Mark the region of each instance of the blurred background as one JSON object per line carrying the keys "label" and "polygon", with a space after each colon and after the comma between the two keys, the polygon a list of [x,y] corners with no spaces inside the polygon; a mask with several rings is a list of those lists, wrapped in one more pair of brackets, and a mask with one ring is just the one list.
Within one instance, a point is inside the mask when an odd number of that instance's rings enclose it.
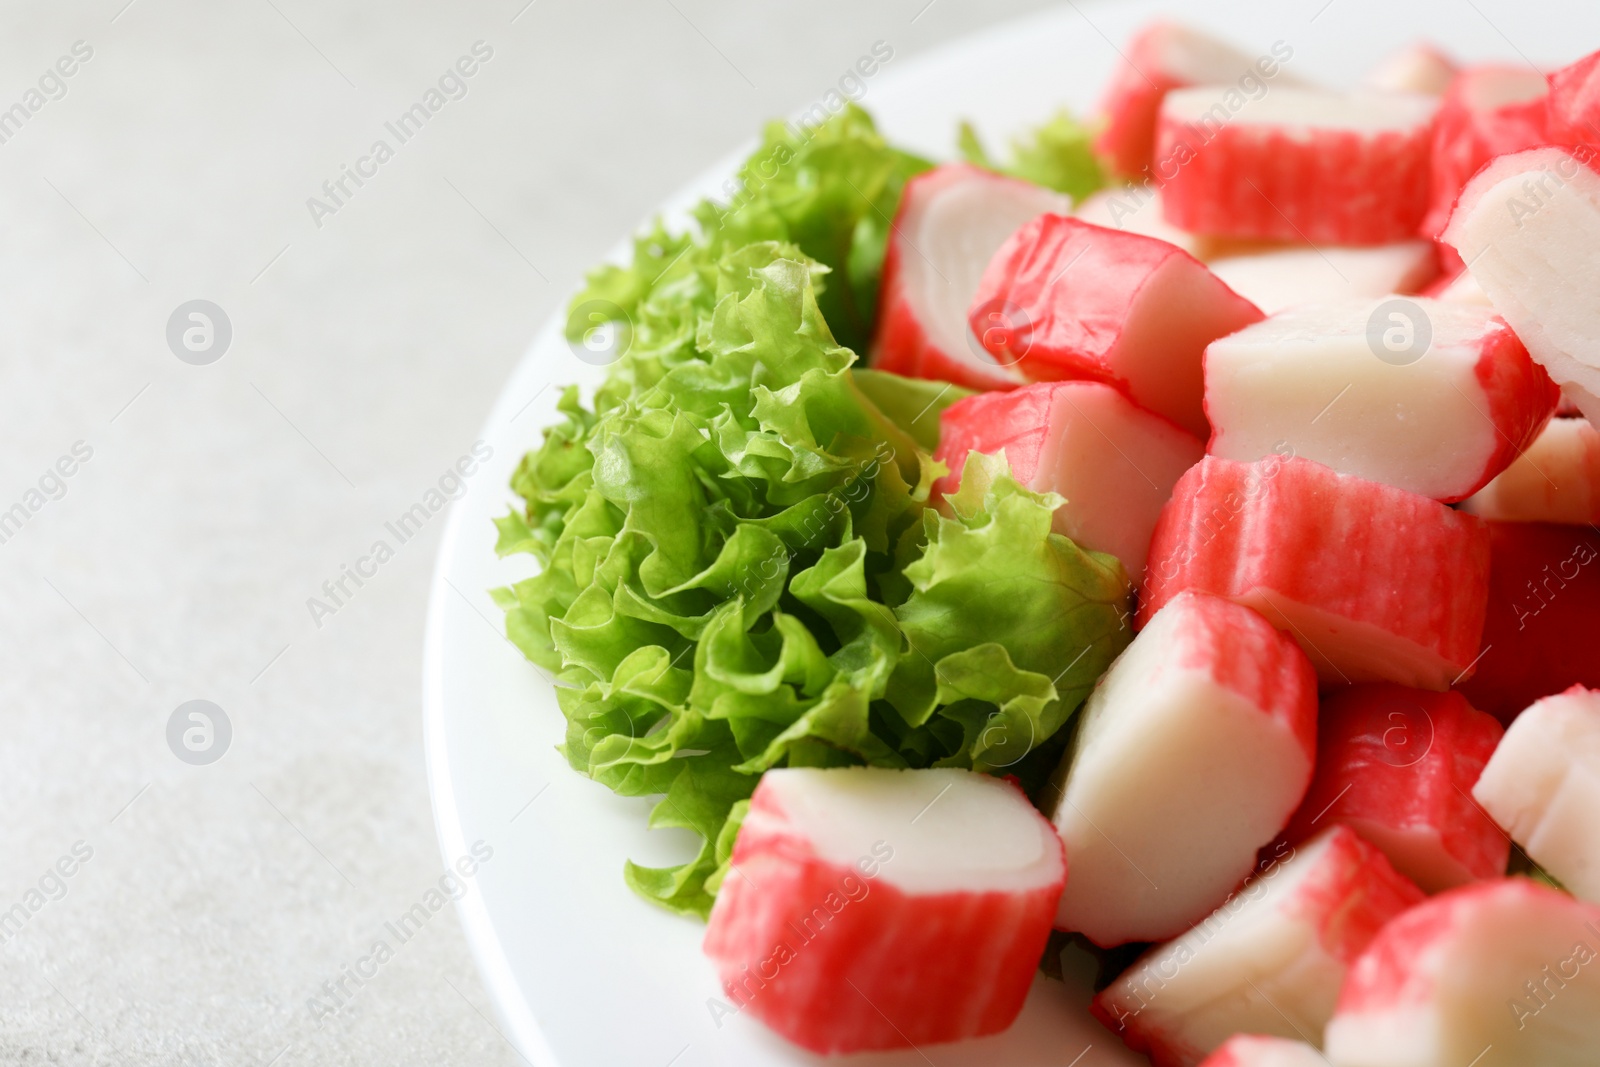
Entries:
{"label": "blurred background", "polygon": [[[901,58],[1044,4],[1020,0],[914,0],[741,4],[726,0],[487,0],[311,3],[307,0],[74,0],[5,5],[0,21],[0,723],[0,1062],[82,1064],[509,1064],[521,1062],[499,1031],[448,906],[368,978],[355,970],[386,923],[435,885],[443,870],[424,780],[418,675],[427,582],[444,517],[431,517],[360,585],[343,576],[471,447],[492,399],[540,322],[561,306],[579,279],[668,194],[754,134],[762,120],[806,106],[879,38]],[[387,132],[449,70],[466,70],[425,123]],[[362,163],[380,137],[394,156]]]}

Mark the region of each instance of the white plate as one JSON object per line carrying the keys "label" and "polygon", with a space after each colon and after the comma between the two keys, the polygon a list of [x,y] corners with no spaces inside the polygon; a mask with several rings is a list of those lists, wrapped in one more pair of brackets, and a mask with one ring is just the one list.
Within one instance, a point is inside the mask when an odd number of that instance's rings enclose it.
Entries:
{"label": "white plate", "polygon": [[[707,1003],[721,991],[699,948],[703,926],[668,914],[631,895],[620,876],[625,858],[658,865],[690,855],[687,834],[644,830],[649,801],[617,797],[569,769],[555,750],[564,726],[549,684],[504,638],[500,614],[484,591],[531,574],[530,559],[495,560],[491,519],[507,509],[509,474],[552,417],[561,385],[595,382],[601,373],[575,359],[552,321],[539,335],[499,397],[481,437],[494,453],[452,511],[439,556],[427,622],[424,675],[427,759],[438,830],[446,862],[452,864],[479,840],[494,850],[458,905],[466,934],[507,1036],[536,1067],[767,1065],[817,1062],[742,1016],[715,1022]],[[1290,70],[1332,84],[1346,84],[1388,49],[1427,37],[1465,57],[1556,64],[1576,58],[1575,47],[1600,44],[1600,5],[1565,5],[1559,18],[1508,2],[1353,0],[1108,4],[1082,0],[1074,6],[1006,26],[914,60],[896,59],[871,80],[865,101],[890,139],[938,158],[950,155],[957,119],[973,118],[991,143],[1067,103],[1082,113],[1093,103],[1129,33],[1160,9],[1261,53],[1279,39],[1295,48]],[[1141,1063],[1086,1015],[1087,989],[1040,980],[1015,1028],[992,1039],[894,1054],[853,1057],[851,1063],[1105,1067]],[[669,217],[718,187],[736,162],[729,158],[663,206]]]}

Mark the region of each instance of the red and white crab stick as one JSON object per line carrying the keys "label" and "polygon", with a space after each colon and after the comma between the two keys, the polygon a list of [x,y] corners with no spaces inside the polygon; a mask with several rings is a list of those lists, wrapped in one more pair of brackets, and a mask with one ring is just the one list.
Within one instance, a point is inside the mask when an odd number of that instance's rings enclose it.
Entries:
{"label": "red and white crab stick", "polygon": [[1286,450],[1339,471],[1445,502],[1461,501],[1485,486],[1532,444],[1556,411],[1560,392],[1508,325],[1486,308],[1416,297],[1334,302],[1283,312],[1210,344],[1205,355],[1206,407],[1214,432],[1207,451],[1225,458],[1250,462]]}
{"label": "red and white crab stick", "polygon": [[1235,1034],[1250,1033],[1288,1038],[1320,1035],[1334,1008],[1349,968],[1383,926],[1423,900],[1425,895],[1392,867],[1380,851],[1347,828],[1336,827],[1297,847],[1265,858],[1256,875],[1216,911],[1178,939],[1152,949],[1094,999],[1092,1012],[1132,1048],[1149,1054],[1156,1067],[1193,1067]]}
{"label": "red and white crab stick", "polygon": [[952,493],[959,487],[968,452],[1005,453],[1015,480],[1035,492],[1055,492],[1066,500],[1053,514],[1054,529],[1089,550],[1117,555],[1133,583],[1141,582],[1152,531],[1177,479],[1203,455],[1204,443],[1170,421],[1138,407],[1112,386],[1094,382],[1038,383],[1008,392],[981,393],[957,402],[943,413],[937,458],[953,471],[937,486],[939,492]]}
{"label": "red and white crab stick", "polygon": [[1308,459],[1276,456],[1246,464],[1209,455],[1180,479],[1152,537],[1139,618],[1145,622],[1181,591],[1196,590],[1226,597],[1257,610],[1301,644],[1326,684],[1386,681],[1442,691],[1468,673],[1479,653],[1487,603],[1489,538],[1483,522],[1416,494],[1338,472]]}
{"label": "red and white crab stick", "polygon": [[1028,380],[1015,366],[994,360],[969,333],[966,313],[991,255],[1019,226],[1045,212],[1063,213],[1071,209],[1071,200],[1044,188],[966,165],[950,164],[922,173],[907,183],[889,235],[883,268],[877,330],[870,349],[873,367],[906,376],[939,379],[975,389],[1012,388]]}
{"label": "red and white crab stick", "polygon": [[1171,172],[1162,189],[1167,223],[1187,232],[1225,237],[1358,245],[1400,241],[1415,236],[1427,206],[1431,130],[1438,99],[1420,94],[1367,93],[1343,94],[1277,86],[1270,93],[1233,113],[1217,104],[1214,90],[1192,89],[1169,93],[1163,102],[1156,148],[1157,169]]}
{"label": "red and white crab stick", "polygon": [[731,855],[732,869],[717,895],[703,949],[716,964],[728,1000],[795,1044],[820,1053],[911,1047],[997,1033],[1013,1022],[1033,981],[1067,869],[1060,840],[1019,788],[1001,779],[957,769],[772,769],[761,778]]}
{"label": "red and white crab stick", "polygon": [[997,360],[1020,365],[1032,379],[1094,379],[1118,386],[1138,405],[1168,418],[1197,436],[1207,433],[1200,362],[1207,344],[1262,318],[1260,310],[1231,290],[1194,257],[1167,242],[1133,233],[1096,226],[1071,217],[1045,214],[1023,226],[1000,247],[987,267],[968,315],[973,332]]}
{"label": "red and white crab stick", "polygon": [[1385,926],[1352,967],[1324,1041],[1329,1061],[1344,1067],[1593,1067],[1600,1041],[1600,909],[1524,878],[1474,884],[1434,897]]}
{"label": "red and white crab stick", "polygon": [[1479,778],[1472,794],[1530,856],[1579,897],[1600,905],[1600,692],[1575,686],[1568,691],[1538,701],[1516,718]]}
{"label": "red and white crab stick", "polygon": [[1060,903],[1057,925],[1104,946],[1174,937],[1211,912],[1253,869],[1258,851],[1282,829],[1308,787],[1314,760],[1316,701],[1314,672],[1302,651],[1254,612],[1220,598],[1190,593],[1175,597],[1152,618],[1095,689],[1084,708],[1075,746],[1063,762],[1055,787],[1053,816],[1073,870]]}
{"label": "red and white crab stick", "polygon": [[1305,798],[1283,837],[1294,844],[1334,825],[1348,826],[1382,850],[1397,869],[1430,893],[1476,881],[1497,878],[1505,874],[1510,850],[1508,838],[1472,798],[1471,791],[1505,731],[1494,717],[1473,707],[1456,691],[1440,693],[1381,683],[1342,688],[1327,695],[1320,705],[1317,770]]}

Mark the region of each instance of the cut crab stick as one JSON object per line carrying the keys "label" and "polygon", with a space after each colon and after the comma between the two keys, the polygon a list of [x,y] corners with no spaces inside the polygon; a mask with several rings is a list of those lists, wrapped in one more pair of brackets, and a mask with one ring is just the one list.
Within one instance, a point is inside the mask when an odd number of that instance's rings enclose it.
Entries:
{"label": "cut crab stick", "polygon": [[1318,762],[1312,785],[1283,837],[1293,844],[1334,825],[1348,826],[1382,851],[1399,871],[1430,893],[1504,875],[1511,851],[1507,838],[1471,797],[1471,790],[1504,732],[1496,718],[1471,706],[1458,692],[1435,693],[1383,683],[1339,689],[1324,699],[1319,710]]}
{"label": "cut crab stick", "polygon": [[1053,787],[1053,820],[1065,844],[1072,870],[1055,923],[1104,947],[1175,936],[1214,910],[1253,869],[1258,851],[1282,829],[1305,791],[1313,766],[1316,705],[1314,672],[1302,652],[1254,612],[1218,598],[1192,594],[1176,597],[1154,617],[1103,678],[1086,703],[1075,747],[1064,760]]}
{"label": "cut crab stick", "polygon": [[1085,222],[1102,227],[1133,233],[1161,240],[1180,248],[1192,255],[1203,259],[1212,243],[1171,226],[1165,221],[1159,188],[1151,184],[1106,189],[1091,195],[1078,205],[1074,216]]}
{"label": "cut crab stick", "polygon": [[1054,529],[1089,550],[1117,555],[1133,583],[1141,580],[1153,527],[1178,478],[1204,454],[1203,442],[1165,419],[1139,408],[1111,386],[1093,382],[1038,383],[1012,391],[977,394],[947,408],[941,419],[941,441],[936,457],[953,471],[936,487],[940,493],[955,493],[968,452],[1006,453],[1014,479],[1033,491],[1058,493],[1067,501],[1054,512]]}
{"label": "cut crab stick", "polygon": [[1600,904],[1600,692],[1576,687],[1537,702],[1516,718],[1476,784],[1473,795],[1530,857],[1580,898]]}
{"label": "cut crab stick", "polygon": [[1456,274],[1424,291],[1428,295],[1445,302],[1474,304],[1484,307],[1493,307],[1480,285],[1470,272],[1462,270]]}
{"label": "cut crab stick", "polygon": [[992,254],[1020,225],[1045,212],[1065,212],[1071,207],[1069,199],[1043,188],[964,165],[945,165],[908,181],[889,236],[882,274],[879,321],[872,347],[872,363],[875,368],[907,376],[937,379],[976,389],[1009,388],[1026,381],[1016,367],[994,360],[969,333],[965,314]]}
{"label": "cut crab stick", "polygon": [[1200,1067],[1326,1067],[1326,1060],[1316,1048],[1303,1042],[1281,1038],[1246,1035],[1237,1035],[1229,1040],[1214,1053],[1203,1061]]}
{"label": "cut crab stick", "polygon": [[1195,435],[1207,434],[1202,391],[1201,357],[1207,344],[1263,317],[1253,304],[1234,293],[1195,258],[1166,242],[1057,215],[1043,215],[1023,226],[999,248],[985,273],[970,312],[971,328],[999,363],[1013,363],[1034,379],[1089,379],[1117,385],[1138,405],[1165,416]]}
{"label": "cut crab stick", "polygon": [[1600,533],[1587,526],[1490,522],[1491,552],[1489,603],[1482,648],[1473,677],[1461,683],[1461,690],[1473,704],[1509,724],[1531,703],[1579,684],[1600,689],[1600,656],[1595,655],[1595,635],[1600,633]]}
{"label": "cut crab stick", "polygon": [[1180,479],[1152,537],[1139,619],[1147,620],[1175,595],[1191,589],[1224,596],[1256,609],[1300,642],[1326,683],[1388,681],[1442,691],[1469,671],[1479,651],[1486,606],[1489,556],[1488,535],[1482,521],[1415,494],[1343,474],[1296,456],[1241,463],[1209,455]]}
{"label": "cut crab stick", "polygon": [[1592,421],[1600,420],[1600,308],[1594,303],[1590,278],[1600,277],[1600,176],[1584,160],[1594,160],[1592,151],[1545,147],[1498,158],[1473,177],[1462,193],[1442,239],[1457,250],[1492,303],[1527,346],[1530,353]]}
{"label": "cut crab stick", "polygon": [[1145,27],[1128,43],[1101,107],[1105,125],[1094,146],[1119,175],[1133,179],[1144,175],[1150,167],[1158,113],[1164,96],[1172,89],[1198,85],[1236,87],[1236,91],[1253,95],[1264,91],[1269,81],[1279,85],[1301,84],[1280,65],[1294,52],[1281,42],[1256,60],[1225,43],[1181,25],[1160,20]]}
{"label": "cut crab stick", "polygon": [[731,856],[732,870],[717,895],[704,942],[730,1001],[797,1045],[821,1053],[913,1047],[995,1033],[1008,1027],[1021,1009],[1050,930],[1066,869],[1059,838],[1018,788],[1000,779],[956,769],[901,771],[873,768],[769,770],[756,789]]}
{"label": "cut crab stick", "polygon": [[1352,968],[1326,1033],[1325,1049],[1332,1064],[1346,1067],[1594,1067],[1600,1037],[1600,909],[1520,877],[1459,888],[1425,902],[1384,927]]}
{"label": "cut crab stick", "polygon": [[1600,146],[1600,52],[1596,52],[1548,76],[1549,93],[1547,109],[1548,133],[1550,141],[1560,144],[1583,144]]}
{"label": "cut crab stick", "polygon": [[1556,410],[1560,392],[1505,322],[1484,308],[1417,297],[1355,300],[1309,306],[1283,312],[1210,344],[1205,357],[1206,405],[1214,433],[1207,450],[1224,458],[1249,461],[1287,450],[1340,471],[1449,503],[1469,497],[1508,467],[1539,434]]}
{"label": "cut crab stick", "polygon": [[1152,949],[1094,1000],[1091,1011],[1134,1050],[1146,1052],[1157,1067],[1193,1067],[1240,1032],[1288,1038],[1320,1034],[1334,1010],[1346,971],[1384,925],[1424,899],[1424,893],[1395,870],[1381,852],[1347,828],[1335,827],[1307,842],[1263,860],[1258,874],[1214,913],[1178,939]]}
{"label": "cut crab stick", "polygon": [[1231,288],[1270,315],[1302,305],[1334,302],[1354,298],[1417,292],[1433,280],[1439,266],[1432,242],[1412,240],[1369,247],[1314,247],[1299,245],[1220,255],[1207,261],[1210,269]]}
{"label": "cut crab stick", "polygon": [[1381,92],[1410,92],[1439,96],[1448,91],[1458,74],[1458,69],[1450,58],[1433,46],[1423,43],[1417,43],[1391,53],[1362,78],[1363,88]]}
{"label": "cut crab stick", "polygon": [[1424,235],[1435,236],[1442,230],[1463,187],[1481,167],[1496,156],[1521,151],[1546,141],[1546,78],[1529,67],[1485,66],[1470,68],[1459,75],[1441,105],[1433,136],[1431,155],[1432,176],[1429,212],[1420,229]]}
{"label": "cut crab stick", "polygon": [[1183,231],[1205,235],[1353,245],[1395,242],[1415,235],[1427,204],[1431,126],[1439,101],[1421,94],[1341,94],[1282,87],[1233,114],[1217,107],[1214,93],[1197,89],[1169,93],[1162,106],[1155,169],[1164,180],[1163,201],[1167,222]]}
{"label": "cut crab stick", "polygon": [[1465,509],[1486,519],[1516,522],[1542,522],[1588,525],[1600,523],[1600,432],[1584,418],[1553,419],[1520,457],[1463,505]]}

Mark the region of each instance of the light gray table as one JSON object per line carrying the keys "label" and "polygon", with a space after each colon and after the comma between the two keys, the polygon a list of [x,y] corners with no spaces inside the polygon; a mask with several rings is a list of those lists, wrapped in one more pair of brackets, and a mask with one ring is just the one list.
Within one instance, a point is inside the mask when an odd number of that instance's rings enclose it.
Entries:
{"label": "light gray table", "polygon": [[[580,275],[667,194],[755,131],[763,119],[813,101],[876,39],[905,56],[1038,4],[1032,0],[915,0],[742,4],[729,0],[370,2],[290,0],[75,0],[7,5],[0,19],[0,726],[0,1062],[30,1064],[511,1064],[519,1059],[500,1037],[449,908],[367,979],[345,973],[442,872],[422,768],[418,666],[426,581],[443,518],[432,519],[329,615],[306,606],[350,565],[469,448],[492,397],[539,322],[561,305]],[[206,766],[183,763],[166,740],[174,709],[195,698],[215,702],[232,726],[226,756]],[[221,307],[233,332],[222,358],[201,366],[179,360],[166,339],[174,309],[199,298]],[[403,143],[384,124],[399,120],[478,41],[482,60]],[[332,201],[322,188],[349,167],[369,174]],[[362,162],[381,138],[394,156]]]}

